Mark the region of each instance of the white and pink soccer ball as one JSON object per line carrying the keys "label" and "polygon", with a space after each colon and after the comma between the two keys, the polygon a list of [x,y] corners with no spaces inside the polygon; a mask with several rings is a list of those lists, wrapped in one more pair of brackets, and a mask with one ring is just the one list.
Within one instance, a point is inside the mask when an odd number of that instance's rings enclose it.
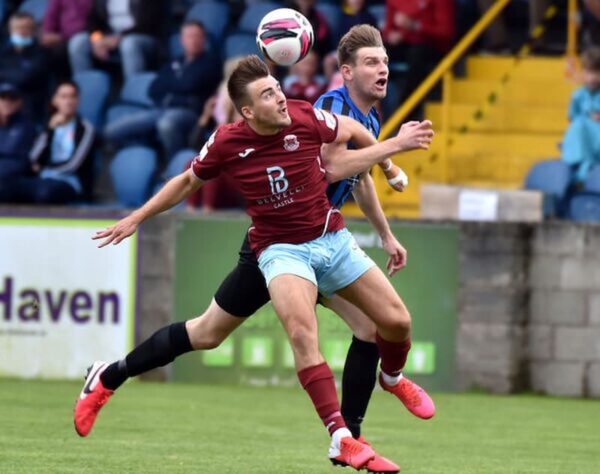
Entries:
{"label": "white and pink soccer ball", "polygon": [[314,33],[311,24],[301,13],[289,8],[281,8],[272,11],[265,15],[258,26],[256,38],[257,46],[265,57],[282,66],[289,66],[303,59],[310,51],[314,43]]}

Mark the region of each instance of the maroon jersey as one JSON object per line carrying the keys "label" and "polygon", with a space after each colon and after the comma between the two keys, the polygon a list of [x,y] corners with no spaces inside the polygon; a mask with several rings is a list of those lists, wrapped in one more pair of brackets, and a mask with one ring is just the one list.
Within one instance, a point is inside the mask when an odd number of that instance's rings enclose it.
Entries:
{"label": "maroon jersey", "polygon": [[252,249],[258,254],[268,246],[275,243],[304,243],[319,237],[327,231],[335,231],[344,227],[343,217],[330,203],[326,194],[327,183],[320,159],[321,144],[333,142],[337,135],[338,122],[334,115],[312,107],[308,102],[288,100],[287,105],[292,124],[275,134],[268,136],[260,135],[253,131],[245,121],[221,126],[210,138],[192,164],[193,173],[202,180],[208,180],[223,172],[231,176],[244,196],[248,213],[252,219],[249,238]]}

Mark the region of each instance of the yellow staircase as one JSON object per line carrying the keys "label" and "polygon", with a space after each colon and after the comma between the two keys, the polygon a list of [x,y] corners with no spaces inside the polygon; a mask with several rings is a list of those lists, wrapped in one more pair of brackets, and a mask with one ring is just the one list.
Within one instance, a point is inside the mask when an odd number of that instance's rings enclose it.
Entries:
{"label": "yellow staircase", "polygon": [[[516,63],[512,57],[483,57],[475,56],[467,58],[467,77],[451,79],[444,94],[448,94],[447,122],[445,126],[443,103],[426,103],[425,116],[432,120],[436,133],[431,150],[396,155],[393,160],[404,169],[410,180],[409,188],[402,194],[391,191],[378,167],[373,171],[380,199],[388,217],[419,217],[419,189],[422,182],[434,182],[481,187],[506,188],[520,188],[531,165],[540,160],[559,156],[559,145],[567,125],[567,113],[570,96],[576,85],[565,78],[565,58],[525,58]],[[485,113],[477,120],[473,120],[473,114],[483,106]],[[449,134],[449,143],[445,161],[443,148]],[[353,216],[357,209],[350,207],[344,214]],[[469,125],[466,132],[460,131],[464,125]],[[508,75],[509,80],[501,80]]]}

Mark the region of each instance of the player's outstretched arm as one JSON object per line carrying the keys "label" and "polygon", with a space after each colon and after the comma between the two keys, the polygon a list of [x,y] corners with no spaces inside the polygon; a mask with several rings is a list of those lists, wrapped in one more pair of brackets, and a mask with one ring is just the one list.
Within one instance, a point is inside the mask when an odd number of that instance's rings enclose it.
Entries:
{"label": "player's outstretched arm", "polygon": [[[396,136],[375,144],[372,135],[367,139],[362,125],[352,119],[342,116],[338,116],[339,124],[338,138],[331,144],[323,145],[322,150],[322,158],[327,174],[327,178],[331,183],[361,173],[380,162],[399,152],[420,149],[428,149],[434,133],[431,122],[427,120],[420,122],[410,122],[403,124]],[[350,140],[358,147],[366,147],[359,150],[348,150],[344,144]]]}
{"label": "player's outstretched arm", "polygon": [[174,206],[200,188],[204,182],[195,176],[192,171],[189,169],[168,181],[164,187],[141,207],[105,230],[97,231],[92,240],[105,239],[98,245],[99,249],[111,243],[115,245],[131,235],[136,231],[138,226],[145,220]]}
{"label": "player's outstretched arm", "polygon": [[405,248],[401,245],[392,233],[376,193],[375,186],[372,177],[366,172],[361,178],[354,188],[353,194],[358,205],[369,221],[381,238],[383,247],[389,257],[387,263],[388,276],[392,276],[399,270],[405,266],[407,257]]}

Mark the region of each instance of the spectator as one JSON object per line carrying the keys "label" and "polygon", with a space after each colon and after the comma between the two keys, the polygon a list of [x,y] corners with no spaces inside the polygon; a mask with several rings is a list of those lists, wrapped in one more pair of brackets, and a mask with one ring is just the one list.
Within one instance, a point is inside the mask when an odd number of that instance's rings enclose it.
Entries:
{"label": "spectator", "polygon": [[386,17],[383,35],[391,62],[406,62],[409,70],[405,75],[400,95],[400,103],[406,100],[441,59],[444,53],[450,49],[454,36],[454,0],[386,0]]}
{"label": "spectator", "polygon": [[288,0],[288,6],[302,13],[309,21],[313,28],[315,41],[313,48],[319,55],[320,57],[324,57],[328,53],[334,49],[335,47],[329,26],[325,18],[315,7],[316,0]]}
{"label": "spectator", "polygon": [[584,52],[581,59],[583,71],[582,70],[583,86],[577,89],[573,94],[569,108],[569,116],[570,124],[566,131],[562,145],[562,160],[572,166],[573,172],[573,181],[577,183],[584,182],[592,167],[600,163],[600,47],[591,47]]}
{"label": "spectator", "polygon": [[28,156],[31,147],[35,138],[35,128],[33,124],[22,112],[23,101],[21,93],[17,87],[10,83],[4,82],[0,84],[0,202],[4,201],[3,197],[7,186],[17,178],[30,173],[30,166]]}
{"label": "spectator", "polygon": [[94,62],[106,64],[117,57],[121,60],[123,76],[127,78],[136,73],[148,70],[155,56],[165,12],[165,5],[163,0],[95,0],[88,22],[87,31],[75,34],[70,40],[68,45],[71,68],[74,73],[94,68]]}
{"label": "spectator", "polygon": [[29,13],[17,12],[12,15],[9,20],[9,31],[10,35],[8,43],[2,50],[0,54],[0,81],[9,82],[16,86],[23,95],[24,102],[23,107],[24,112],[37,121],[41,122],[43,115],[41,111],[46,98],[45,90],[47,86],[47,61],[43,50],[37,43],[35,33],[35,20]]}
{"label": "spectator", "polygon": [[[484,51],[494,54],[511,54],[511,47],[509,39],[509,28],[502,13],[491,23],[486,32],[484,42]],[[549,0],[528,0],[529,16],[529,34],[531,35],[535,28],[543,22],[545,12],[549,5]],[[479,12],[484,13],[494,4],[495,0],[478,0]],[[548,48],[546,38],[543,36],[532,44],[534,50],[544,50]]]}
{"label": "spectator", "polygon": [[360,24],[368,24],[378,29],[377,19],[367,10],[365,0],[342,0],[342,15],[340,25],[340,31],[345,32],[349,31],[351,27]]}
{"label": "spectator", "polygon": [[70,81],[64,81],[58,85],[51,99],[51,115],[46,130],[39,135],[31,151],[29,168],[5,186],[0,196],[0,200],[6,202],[57,204],[69,203],[82,198],[88,199],[91,195],[94,142],[95,134],[93,126],[78,115],[79,93],[77,85]]}
{"label": "spectator", "polygon": [[290,73],[283,83],[283,89],[287,98],[305,100],[313,104],[327,88],[327,80],[322,76],[318,75],[319,63],[319,57],[315,51],[310,51],[306,57],[297,63],[290,67]]}
{"label": "spectator", "polygon": [[93,6],[94,0],[49,0],[42,24],[42,32],[40,40],[41,44],[49,53],[53,71],[60,80],[70,77],[70,68],[68,54],[68,41],[76,34],[86,29],[87,20]]}
{"label": "spectator", "polygon": [[600,0],[584,0],[583,18],[582,37],[582,41],[583,45],[588,47],[593,46],[600,46]]}
{"label": "spectator", "polygon": [[183,24],[181,30],[181,41],[184,52],[183,56],[164,65],[160,70],[157,77],[151,85],[149,92],[156,106],[155,108],[134,113],[107,124],[104,135],[107,142],[117,146],[133,141],[146,141],[154,139],[157,135],[167,157],[171,157],[179,150],[185,147],[190,132],[208,97],[213,94],[219,82],[220,74],[219,60],[205,49],[206,35],[203,25],[194,21],[188,21]]}

